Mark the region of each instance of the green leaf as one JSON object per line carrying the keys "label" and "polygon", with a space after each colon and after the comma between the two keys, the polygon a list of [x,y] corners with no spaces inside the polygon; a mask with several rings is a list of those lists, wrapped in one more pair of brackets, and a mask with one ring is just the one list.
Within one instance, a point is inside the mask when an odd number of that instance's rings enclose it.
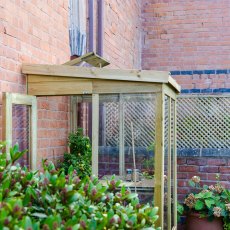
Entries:
{"label": "green leaf", "polygon": [[44,219],[45,218],[47,218],[47,215],[43,213],[42,213],[34,212],[36,213],[32,213],[31,216],[32,216]]}
{"label": "green leaf", "polygon": [[25,223],[23,224],[24,226],[23,225],[24,229],[33,229],[33,225],[30,217],[28,216],[26,216],[23,221]]}
{"label": "green leaf", "polygon": [[10,185],[11,180],[8,178],[7,178],[3,181],[2,186],[3,190],[8,189]]}
{"label": "green leaf", "polygon": [[208,190],[209,186],[208,188],[208,185],[203,185],[203,190]]}
{"label": "green leaf", "polygon": [[204,208],[204,204],[201,200],[197,200],[195,204],[195,210],[199,210],[198,211],[203,209]]}
{"label": "green leaf", "polygon": [[184,209],[183,205],[182,205],[178,203],[177,206],[177,211],[179,215],[182,215],[184,211]]}
{"label": "green leaf", "polygon": [[26,193],[23,200],[23,205],[26,206],[29,204],[30,200],[30,196],[29,192],[26,192]]}
{"label": "green leaf", "polygon": [[127,195],[127,199],[131,200],[138,197],[138,194],[134,193],[131,193]]}
{"label": "green leaf", "polygon": [[189,186],[194,187],[195,187],[195,183],[191,180],[188,181]]}
{"label": "green leaf", "polygon": [[95,219],[93,219],[90,221],[89,228],[91,230],[93,230],[97,229],[97,221],[96,223]]}
{"label": "green leaf", "polygon": [[213,195],[213,193],[211,192],[205,192],[203,197],[206,198],[211,198]]}
{"label": "green leaf", "polygon": [[70,165],[69,169],[68,167],[68,174],[71,175],[72,175],[72,174],[74,170],[73,165]]}
{"label": "green leaf", "polygon": [[111,208],[108,212],[107,217],[109,220],[114,216],[114,212]]}
{"label": "green leaf", "polygon": [[45,196],[45,200],[50,203],[52,203],[53,200],[51,196],[47,194]]}
{"label": "green leaf", "polygon": [[126,189],[127,188],[123,185],[121,188],[121,194],[124,195],[125,195]]}
{"label": "green leaf", "polygon": [[153,208],[152,208],[149,214],[149,217],[152,218],[157,214],[158,210],[158,209],[159,208],[155,207]]}
{"label": "green leaf", "polygon": [[27,151],[28,150],[23,150],[25,151],[19,152],[14,153],[13,158],[12,156],[12,161],[13,163],[23,156]]}
{"label": "green leaf", "polygon": [[31,172],[29,172],[26,176],[27,181],[28,180],[31,180],[32,179],[34,174]]}
{"label": "green leaf", "polygon": [[215,201],[211,199],[207,199],[206,198],[205,203],[208,208],[211,208],[212,205],[215,204]]}

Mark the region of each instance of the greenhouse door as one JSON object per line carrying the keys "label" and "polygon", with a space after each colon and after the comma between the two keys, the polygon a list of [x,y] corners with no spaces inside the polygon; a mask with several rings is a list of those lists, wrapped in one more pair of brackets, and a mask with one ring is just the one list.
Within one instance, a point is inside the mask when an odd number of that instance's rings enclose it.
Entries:
{"label": "greenhouse door", "polygon": [[3,130],[2,137],[6,142],[6,148],[7,158],[10,158],[10,148],[17,143],[19,144],[19,149],[20,151],[28,149],[28,151],[19,161],[20,165],[26,166],[34,170],[36,169],[37,139],[37,103],[36,96],[27,95],[14,93],[3,93]]}

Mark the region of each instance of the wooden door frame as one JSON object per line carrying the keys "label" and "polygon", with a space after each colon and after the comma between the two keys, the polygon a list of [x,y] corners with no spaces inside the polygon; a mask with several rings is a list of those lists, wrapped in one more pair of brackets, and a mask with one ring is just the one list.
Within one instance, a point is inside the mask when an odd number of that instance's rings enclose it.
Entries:
{"label": "wooden door frame", "polygon": [[36,96],[27,95],[15,93],[3,92],[3,122],[2,137],[6,142],[6,147],[7,159],[11,158],[10,157],[10,149],[12,146],[12,129],[13,119],[12,108],[13,104],[30,106],[30,117],[29,126],[30,124],[29,145],[30,149],[29,164],[31,169],[34,170],[37,168],[37,114],[37,100]]}

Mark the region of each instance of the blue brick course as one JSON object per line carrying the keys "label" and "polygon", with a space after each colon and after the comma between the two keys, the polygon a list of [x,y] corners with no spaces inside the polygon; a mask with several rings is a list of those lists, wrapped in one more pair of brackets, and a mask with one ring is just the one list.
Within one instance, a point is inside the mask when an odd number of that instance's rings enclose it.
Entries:
{"label": "blue brick course", "polygon": [[212,70],[208,69],[209,70],[176,70],[170,71],[171,75],[192,75],[199,74],[197,75],[206,74],[230,74],[230,69],[216,69]]}

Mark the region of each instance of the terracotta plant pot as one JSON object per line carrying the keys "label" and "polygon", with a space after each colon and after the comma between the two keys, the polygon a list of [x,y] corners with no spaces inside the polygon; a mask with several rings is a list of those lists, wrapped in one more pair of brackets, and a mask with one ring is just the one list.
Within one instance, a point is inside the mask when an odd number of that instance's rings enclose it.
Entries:
{"label": "terracotta plant pot", "polygon": [[186,225],[185,229],[188,230],[223,230],[223,222],[221,218],[214,218],[214,220],[209,222],[207,218],[200,218],[200,214],[196,213],[191,213],[186,219]]}

